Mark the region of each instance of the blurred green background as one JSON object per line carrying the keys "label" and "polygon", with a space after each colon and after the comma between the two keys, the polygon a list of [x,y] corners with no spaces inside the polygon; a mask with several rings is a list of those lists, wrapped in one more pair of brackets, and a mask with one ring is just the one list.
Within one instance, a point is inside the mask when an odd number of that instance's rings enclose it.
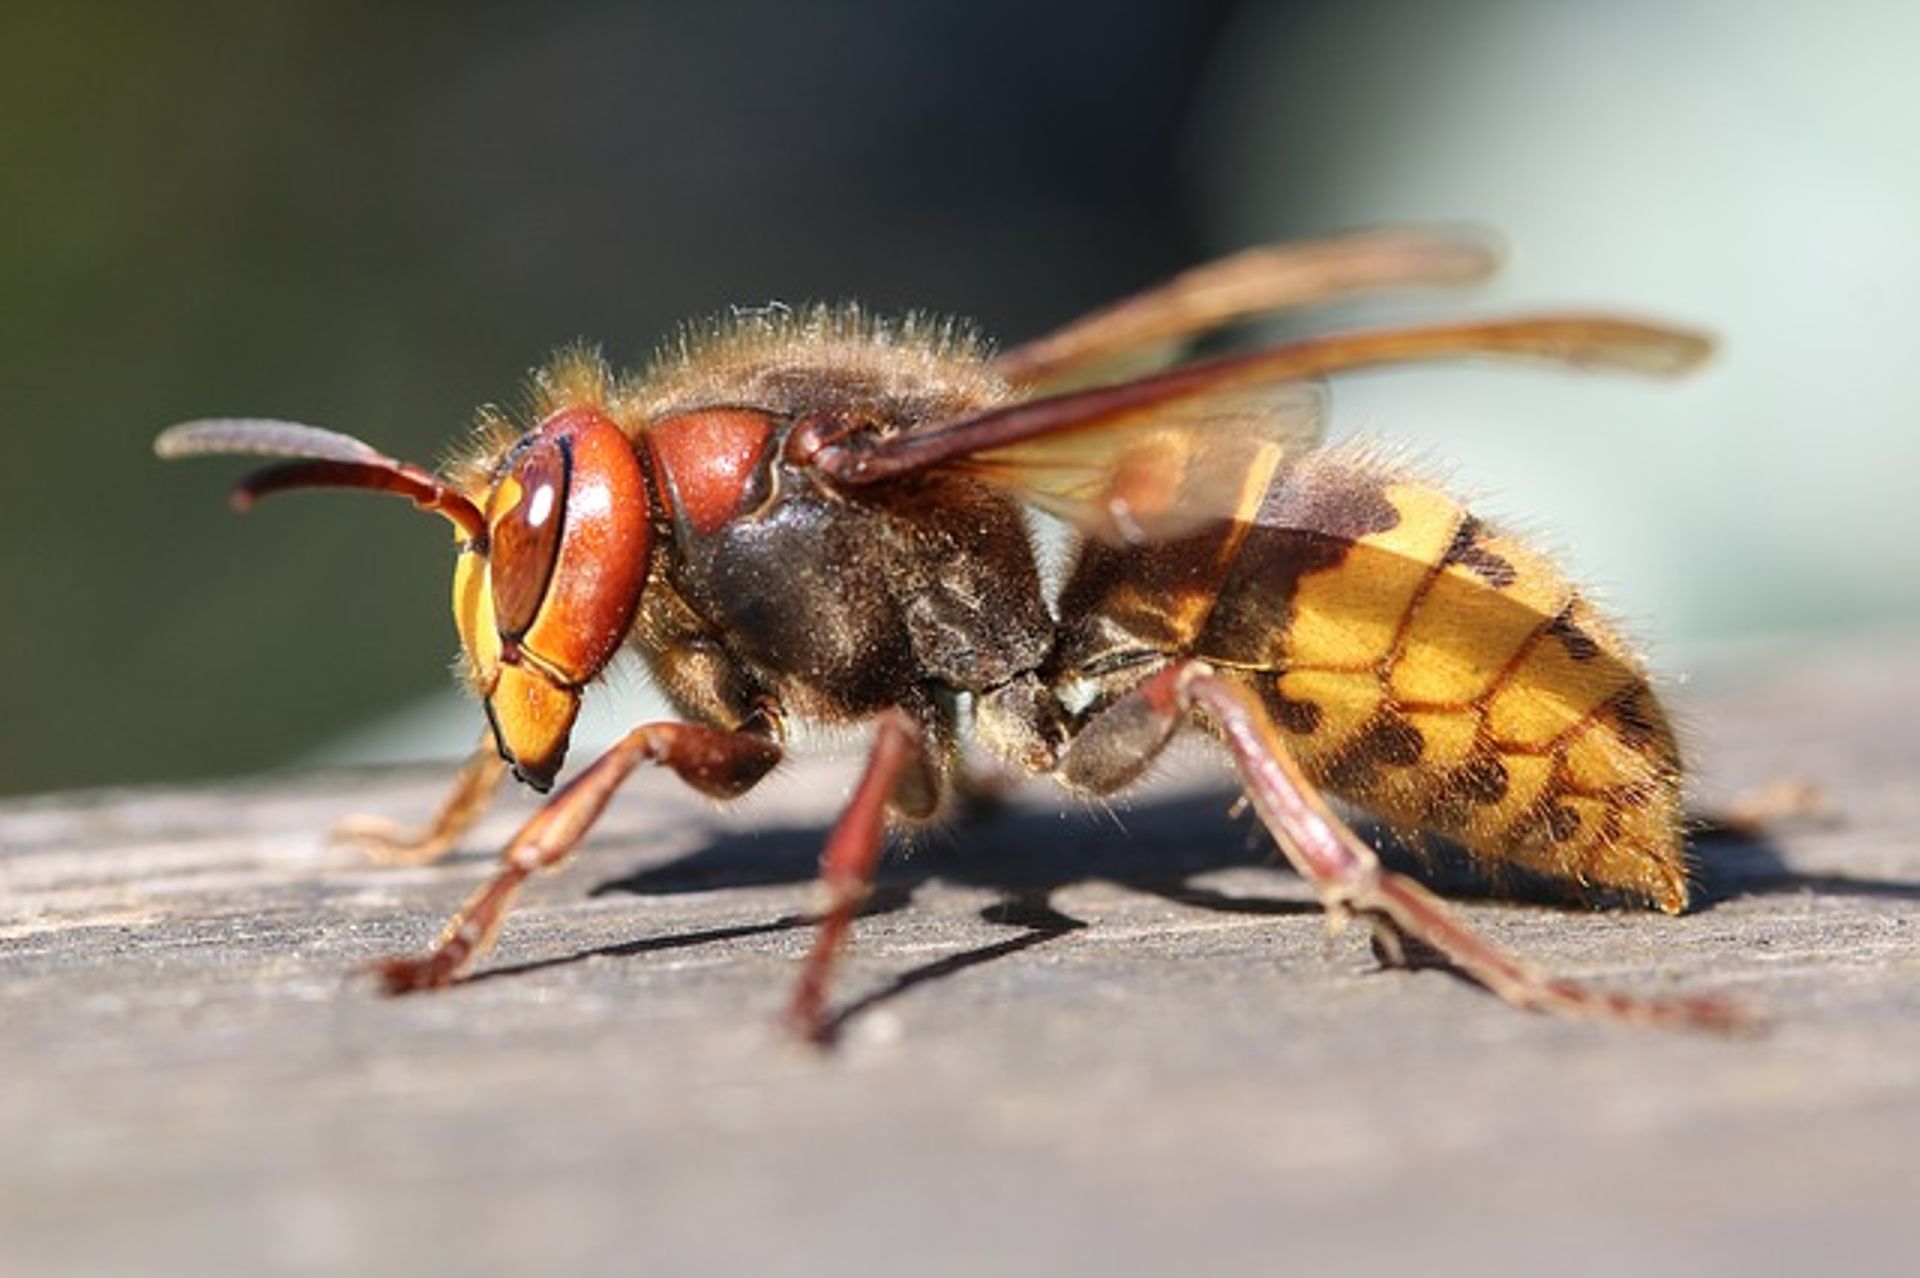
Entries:
{"label": "blurred green background", "polygon": [[[396,502],[314,494],[235,520],[221,499],[233,467],[155,463],[150,436],[169,421],[215,413],[279,414],[350,430],[401,456],[433,462],[483,400],[513,399],[525,371],[555,346],[585,336],[634,361],[679,320],[742,304],[841,297],[962,314],[1011,341],[1201,258],[1245,244],[1368,222],[1464,221],[1500,229],[1515,249],[1504,282],[1448,306],[1469,311],[1578,303],[1652,312],[1715,328],[1727,346],[1711,372],[1680,388],[1530,374],[1428,372],[1357,379],[1336,389],[1336,426],[1400,437],[1566,553],[1676,669],[1757,637],[1869,628],[1906,643],[1920,617],[1920,541],[1906,515],[1920,447],[1910,344],[1920,333],[1920,92],[1902,63],[1920,35],[1920,12],[1900,4],[1381,2],[1328,5],[1168,0],[1125,6],[980,1],[947,7],[831,3],[0,5],[0,386],[6,394],[0,577],[8,592],[0,784],[7,792],[255,770],[292,761],[457,755],[479,722],[450,692],[445,531]],[[1435,313],[1432,298],[1370,307],[1370,318]],[[632,709],[601,709],[596,733]]]}

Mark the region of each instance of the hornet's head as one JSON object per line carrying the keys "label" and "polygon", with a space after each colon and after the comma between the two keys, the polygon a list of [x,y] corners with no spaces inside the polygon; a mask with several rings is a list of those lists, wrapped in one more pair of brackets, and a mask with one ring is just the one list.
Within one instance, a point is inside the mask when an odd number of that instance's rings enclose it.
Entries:
{"label": "hornet's head", "polygon": [[651,554],[652,528],[646,483],[633,447],[613,421],[590,407],[556,411],[511,447],[502,458],[484,508],[485,534],[464,540],[455,570],[452,604],[474,690],[484,699],[500,751],[520,779],[544,792],[563,761],[584,686],[599,674],[626,637],[644,586]]}
{"label": "hornet's head", "polygon": [[356,487],[396,493],[453,522],[459,546],[452,600],[470,685],[484,701],[500,752],[520,779],[542,792],[549,789],[565,755],[583,689],[601,672],[626,637],[647,578],[653,536],[647,483],[634,447],[613,419],[592,405],[560,407],[506,448],[475,482],[464,488],[409,463],[399,462],[346,435],[285,422],[245,419],[192,422],[165,431],[154,444],[161,457],[233,452],[294,458],[246,476],[234,490],[234,504],[243,510],[261,495],[298,487]]}

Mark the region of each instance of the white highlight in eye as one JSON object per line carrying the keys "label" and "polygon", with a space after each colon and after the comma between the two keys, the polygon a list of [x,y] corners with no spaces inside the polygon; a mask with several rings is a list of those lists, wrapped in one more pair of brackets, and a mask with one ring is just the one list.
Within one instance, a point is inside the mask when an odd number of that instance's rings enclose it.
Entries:
{"label": "white highlight in eye", "polygon": [[529,500],[526,516],[526,524],[531,529],[536,529],[544,525],[553,512],[556,501],[556,495],[552,484],[545,484],[534,491]]}

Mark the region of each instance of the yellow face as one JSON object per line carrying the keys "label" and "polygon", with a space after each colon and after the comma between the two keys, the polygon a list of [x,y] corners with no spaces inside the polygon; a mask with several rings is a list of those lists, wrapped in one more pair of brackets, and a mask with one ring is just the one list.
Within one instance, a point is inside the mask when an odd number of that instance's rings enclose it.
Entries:
{"label": "yellow face", "polygon": [[485,555],[470,549],[464,549],[457,558],[453,584],[452,606],[456,624],[467,660],[466,674],[469,682],[481,696],[490,695],[498,676],[500,643],[492,601],[489,565]]}
{"label": "yellow face", "polygon": [[580,705],[580,692],[553,677],[522,650],[511,663],[502,660],[503,646],[496,618],[490,564],[485,554],[465,549],[457,560],[453,589],[453,612],[467,660],[467,680],[484,702],[500,750],[520,778],[541,791],[549,789],[563,759]]}

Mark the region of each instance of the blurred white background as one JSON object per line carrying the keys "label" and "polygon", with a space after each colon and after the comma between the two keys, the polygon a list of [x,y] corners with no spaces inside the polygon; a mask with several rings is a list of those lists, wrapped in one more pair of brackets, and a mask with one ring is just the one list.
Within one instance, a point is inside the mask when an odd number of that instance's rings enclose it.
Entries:
{"label": "blurred white background", "polygon": [[1248,9],[1227,38],[1195,131],[1196,168],[1220,244],[1259,239],[1280,209],[1312,226],[1457,219],[1497,229],[1510,245],[1509,267],[1474,309],[1597,304],[1683,321],[1716,332],[1723,346],[1710,368],[1679,386],[1527,375],[1504,370],[1381,375],[1337,388],[1336,421],[1414,442],[1497,509],[1540,531],[1669,659],[1750,637],[1920,620],[1920,544],[1912,485],[1920,467],[1920,101],[1912,55],[1920,46],[1920,5],[1864,0],[1817,5],[1706,0],[1627,0],[1604,4],[1485,0],[1441,5],[1402,1],[1326,7],[1312,17]]}

